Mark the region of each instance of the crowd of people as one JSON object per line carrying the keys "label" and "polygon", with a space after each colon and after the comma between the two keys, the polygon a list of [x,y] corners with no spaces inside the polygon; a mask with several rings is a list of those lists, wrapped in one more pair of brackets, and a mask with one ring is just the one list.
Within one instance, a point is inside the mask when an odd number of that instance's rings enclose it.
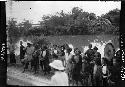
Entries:
{"label": "crowd of people", "polygon": [[[98,52],[98,48],[95,46],[92,50],[92,44],[89,44],[89,49],[84,53],[83,53],[77,48],[73,49],[68,46],[68,44],[62,45],[63,46],[54,45],[51,47],[44,45],[40,48],[39,47],[39,46],[35,44],[27,43],[27,47],[24,47],[22,41],[20,43],[20,60],[24,67],[23,73],[24,72],[28,69],[29,64],[31,66],[31,70],[32,68],[35,74],[36,73],[39,71],[40,68],[44,73],[45,75],[51,73],[52,70],[53,72],[54,70],[55,74],[51,79],[52,81],[52,85],[65,86],[70,86],[72,82],[72,85],[77,85],[77,87],[80,83],[83,86],[104,86],[117,85],[117,87],[120,83],[120,69],[121,65],[120,50],[119,50],[114,54],[113,58],[109,59],[107,57],[111,55],[111,51],[107,51],[107,56],[106,56],[102,58],[100,53]],[[74,54],[71,52],[74,51]]]}

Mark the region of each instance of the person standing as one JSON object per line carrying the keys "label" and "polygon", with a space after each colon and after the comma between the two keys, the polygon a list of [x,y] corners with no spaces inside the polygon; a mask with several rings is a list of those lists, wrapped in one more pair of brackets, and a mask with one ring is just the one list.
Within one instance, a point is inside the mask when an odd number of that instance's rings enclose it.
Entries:
{"label": "person standing", "polygon": [[16,63],[15,54],[14,50],[15,52],[14,45],[13,43],[11,46],[10,44],[10,62],[11,64],[15,64]]}
{"label": "person standing", "polygon": [[102,59],[102,72],[103,76],[102,74],[103,78],[103,85],[104,87],[109,86],[108,82],[110,75],[111,77],[111,72],[110,74],[107,63],[108,60],[104,57]]}
{"label": "person standing", "polygon": [[96,57],[101,59],[101,55],[99,51],[98,53],[98,48],[96,46],[93,48],[94,54],[94,58],[96,58]]}
{"label": "person standing", "polygon": [[66,69],[64,68],[61,60],[54,60],[53,62],[49,64],[52,68],[54,72],[54,74],[51,78],[51,86],[69,86],[68,80],[68,76],[65,72],[64,70]]}
{"label": "person standing", "polygon": [[120,79],[121,81],[120,75],[121,77],[120,72],[120,65],[118,63],[119,58],[118,60],[117,57],[114,57],[113,59],[113,63],[111,75],[110,80],[112,81],[112,85],[117,86],[121,85],[120,84]]}
{"label": "person standing", "polygon": [[37,45],[35,45],[35,50],[32,56],[33,56],[33,58],[32,63],[33,61],[34,74],[36,74],[38,70],[39,66],[39,56],[40,52],[39,54],[39,49]]}
{"label": "person standing", "polygon": [[15,64],[16,62],[14,50],[13,49],[10,53],[10,62],[11,64]]}
{"label": "person standing", "polygon": [[43,54],[42,52],[43,60],[44,72],[45,76],[48,72],[49,75],[50,71],[49,60],[49,55],[50,57],[49,51],[47,46],[44,46],[43,49]]}
{"label": "person standing", "polygon": [[78,48],[75,48],[74,50],[75,56],[74,54],[72,58],[73,66],[72,74],[72,78],[76,83],[77,87],[78,85],[78,81],[80,81],[83,86],[83,83],[81,77],[80,78],[82,67],[82,58],[81,54],[80,56],[81,52]]}
{"label": "person standing", "polygon": [[65,51],[65,67],[67,67],[68,58],[69,59],[70,59],[72,55],[71,53],[72,49],[70,48],[66,48],[68,49],[65,49],[64,53]]}
{"label": "person standing", "polygon": [[97,53],[98,48],[96,47],[95,46],[92,50],[92,44],[89,44],[89,49],[85,52],[85,56],[86,55],[88,59],[87,60],[89,64],[89,69],[88,70],[91,76],[90,75],[91,79],[91,83],[93,84],[93,73],[94,63],[93,62],[96,51]]}
{"label": "person standing", "polygon": [[44,64],[43,63],[45,52],[43,54],[43,50],[44,49],[40,48],[40,53],[39,58],[40,66],[42,70],[43,72],[44,70]]}
{"label": "person standing", "polygon": [[102,77],[103,79],[102,74],[103,76],[102,72],[101,59],[98,55],[95,55],[95,61],[93,73],[93,86],[102,86]]}
{"label": "person standing", "polygon": [[92,48],[92,44],[89,44],[88,48],[89,46],[89,48],[85,53],[85,54],[88,58],[88,62],[91,62],[93,60],[94,56],[94,50]]}
{"label": "person standing", "polygon": [[[24,48],[23,43],[24,42],[20,41],[20,60],[24,59],[25,53],[25,46]],[[22,61],[20,62],[23,64],[24,64]]]}
{"label": "person standing", "polygon": [[53,52],[53,57],[54,59],[58,59],[58,49],[57,51],[58,47],[57,45],[52,46],[54,47]]}
{"label": "person standing", "polygon": [[35,47],[34,49],[34,46],[30,43],[29,42],[26,50],[26,53],[29,63],[32,59],[32,55],[34,51]]}
{"label": "person standing", "polygon": [[72,49],[70,48],[69,47],[66,51],[66,55],[65,53],[66,57],[65,55],[66,59],[65,57],[66,68],[66,72],[69,78],[69,81],[71,81],[72,76],[71,75],[73,66],[72,68],[72,60],[71,60],[73,56],[71,53]]}
{"label": "person standing", "polygon": [[28,66],[32,59],[32,55],[34,51],[34,48],[31,43],[27,43],[27,45],[25,57],[23,60],[24,64],[24,70],[23,73],[27,68],[28,70]]}
{"label": "person standing", "polygon": [[63,65],[64,67],[65,57],[64,47],[62,46],[60,46],[59,53],[58,58],[59,56],[59,61],[60,59],[63,63]]}

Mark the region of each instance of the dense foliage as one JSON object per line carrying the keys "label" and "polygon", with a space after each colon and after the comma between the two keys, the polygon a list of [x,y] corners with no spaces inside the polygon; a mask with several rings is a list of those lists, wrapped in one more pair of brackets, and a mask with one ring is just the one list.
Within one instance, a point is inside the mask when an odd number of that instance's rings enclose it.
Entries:
{"label": "dense foliage", "polygon": [[46,29],[46,34],[48,35],[52,34],[50,35],[77,35],[94,34],[103,34],[101,33],[108,34],[118,34],[119,29],[120,17],[120,10],[116,9],[110,11],[104,15],[103,15],[100,17],[98,17],[93,13],[84,12],[81,8],[77,7],[74,7],[70,13],[67,13],[67,14],[62,11],[61,12],[54,15],[49,16],[47,15],[42,17],[42,19],[44,20],[40,21],[41,26],[45,31]]}
{"label": "dense foliage", "polygon": [[9,24],[8,31],[9,37],[12,39],[13,36],[13,41],[14,41],[19,38],[17,37],[26,36],[37,36],[46,35],[44,36],[53,35],[80,35],[97,34],[119,34],[120,16],[120,10],[116,9],[112,10],[105,14],[104,14],[100,17],[97,16],[93,13],[89,13],[84,11],[80,8],[79,7],[75,7],[68,13],[64,13],[63,10],[60,12],[55,13],[57,14],[51,15],[45,15],[43,16],[41,21],[40,22],[40,26],[38,27],[33,27],[31,22],[29,20],[25,20],[21,23],[17,24],[17,21],[12,18],[12,19],[8,21],[8,26]]}

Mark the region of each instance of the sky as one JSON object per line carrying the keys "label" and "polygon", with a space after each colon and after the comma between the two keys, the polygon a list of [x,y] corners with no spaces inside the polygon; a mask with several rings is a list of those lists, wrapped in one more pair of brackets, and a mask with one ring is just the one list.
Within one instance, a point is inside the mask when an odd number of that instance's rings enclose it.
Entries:
{"label": "sky", "polygon": [[12,1],[7,1],[6,4],[6,14],[7,20],[12,17],[16,18],[17,22],[19,23],[23,21],[23,19],[25,19],[29,20],[34,24],[40,23],[38,21],[42,20],[42,17],[43,15],[54,14],[57,12],[61,12],[62,9],[65,13],[71,12],[71,9],[74,7],[79,7],[83,9],[83,11],[85,11],[91,13],[95,13],[97,17],[98,16],[102,16],[101,15],[106,13],[109,12],[109,11],[117,8],[121,10],[121,1],[106,1],[108,2],[102,1],[14,1],[10,2]]}

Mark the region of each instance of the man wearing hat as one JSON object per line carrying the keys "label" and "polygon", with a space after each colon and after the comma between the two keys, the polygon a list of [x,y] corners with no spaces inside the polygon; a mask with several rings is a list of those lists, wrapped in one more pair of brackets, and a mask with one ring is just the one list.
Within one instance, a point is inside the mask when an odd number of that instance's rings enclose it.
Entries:
{"label": "man wearing hat", "polygon": [[53,62],[49,64],[53,69],[54,70],[54,74],[51,78],[51,85],[54,86],[68,86],[69,85],[68,80],[68,76],[64,71],[65,68],[64,68],[61,60],[54,60]]}
{"label": "man wearing hat", "polygon": [[28,46],[27,47],[26,53],[28,57],[28,61],[30,61],[32,58],[32,53],[33,53],[35,48],[34,47],[32,43],[27,43]]}
{"label": "man wearing hat", "polygon": [[25,57],[23,61],[25,62],[24,65],[24,70],[23,73],[27,68],[28,70],[28,66],[32,59],[32,55],[34,51],[35,48],[32,46],[32,43],[27,43],[26,52]]}

